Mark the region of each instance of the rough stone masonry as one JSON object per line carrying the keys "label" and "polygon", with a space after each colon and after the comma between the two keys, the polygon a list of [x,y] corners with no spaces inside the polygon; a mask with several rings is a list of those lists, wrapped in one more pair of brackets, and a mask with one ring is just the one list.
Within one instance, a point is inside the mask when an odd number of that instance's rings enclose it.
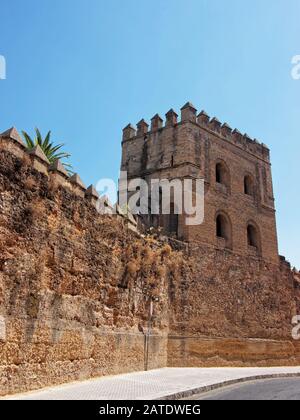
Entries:
{"label": "rough stone masonry", "polygon": [[[170,365],[185,366],[211,363],[222,364],[225,358],[233,363],[239,360],[260,364],[271,363],[284,363],[285,354],[293,354],[294,346],[287,343],[272,342],[272,339],[285,338],[289,341],[291,317],[298,310],[299,278],[296,272],[291,272],[289,264],[278,253],[275,211],[270,158],[270,152],[267,146],[232,128],[226,123],[222,124],[217,118],[211,118],[203,111],[198,114],[196,109],[190,102],[181,108],[181,120],[172,108],[166,115],[166,124],[157,113],[152,119],[150,128],[144,119],[139,122],[136,128],[130,124],[123,131],[121,170],[127,172],[129,179],[142,178],[150,184],[152,180],[196,179],[200,178],[205,180],[205,205],[204,224],[190,227],[185,224],[186,214],[177,214],[175,201],[170,206],[173,210],[169,215],[145,216],[144,221],[148,227],[158,228],[168,235],[188,243],[192,274],[186,282],[182,279],[172,287],[172,292],[169,296],[171,310],[168,358]],[[220,338],[248,338],[247,342],[226,341]],[[272,360],[274,352],[278,355]]]}
{"label": "rough stone masonry", "polygon": [[[92,188],[86,189],[78,175],[69,178],[60,164],[50,165],[42,151],[38,148],[28,153],[15,128],[0,135],[0,395],[36,389],[45,386],[104,375],[120,373],[169,366],[234,366],[291,365],[300,363],[300,345],[291,339],[291,319],[300,309],[299,279],[284,260],[275,259],[276,243],[270,244],[265,252],[265,241],[252,232],[252,244],[243,245],[245,252],[236,247],[235,234],[227,241],[228,229],[220,230],[224,237],[197,241],[176,235],[186,243],[170,240],[158,240],[151,236],[143,236],[129,228],[129,220],[124,216],[99,215],[95,208],[97,197]],[[193,144],[200,154],[199,161],[210,155],[206,139],[199,138],[199,145]],[[152,333],[148,342],[149,309],[150,301],[154,301]],[[219,172],[226,188],[234,190],[234,184],[229,183],[222,165]],[[263,209],[265,219],[276,219],[270,209]],[[174,114],[169,123],[174,131],[177,123]],[[213,232],[207,226],[207,238],[213,238]],[[200,167],[209,174],[204,159]],[[272,201],[267,189],[264,200]],[[227,189],[222,199],[224,204],[229,194]],[[226,217],[220,221],[221,228],[228,221]],[[173,133],[174,143],[182,141]],[[265,167],[266,179],[269,186],[270,178]],[[152,135],[159,141],[159,131]],[[190,134],[190,128],[185,127],[183,132]],[[146,147],[143,143],[143,163]],[[185,124],[177,126],[178,133]]]}

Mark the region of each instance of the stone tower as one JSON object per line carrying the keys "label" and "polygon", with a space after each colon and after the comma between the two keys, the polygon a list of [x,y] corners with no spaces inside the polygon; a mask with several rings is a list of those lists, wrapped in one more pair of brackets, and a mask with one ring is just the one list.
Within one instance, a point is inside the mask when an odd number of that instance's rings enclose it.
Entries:
{"label": "stone tower", "polygon": [[197,226],[185,226],[185,215],[176,215],[173,208],[169,216],[161,216],[159,220],[149,217],[147,224],[160,225],[167,233],[187,242],[224,250],[245,256],[252,256],[278,264],[279,259],[276,226],[276,222],[269,148],[265,145],[253,140],[246,134],[242,134],[236,129],[232,130],[227,123],[223,124],[216,118],[210,118],[203,110],[199,115],[192,103],[187,103],[181,110],[180,122],[175,111],[171,109],[166,115],[166,122],[157,114],[152,118],[150,127],[143,119],[137,125],[137,129],[129,124],[123,131],[121,171],[127,171],[129,179],[142,178],[149,182],[153,179],[167,179],[202,178],[205,182],[205,205],[204,222]]}

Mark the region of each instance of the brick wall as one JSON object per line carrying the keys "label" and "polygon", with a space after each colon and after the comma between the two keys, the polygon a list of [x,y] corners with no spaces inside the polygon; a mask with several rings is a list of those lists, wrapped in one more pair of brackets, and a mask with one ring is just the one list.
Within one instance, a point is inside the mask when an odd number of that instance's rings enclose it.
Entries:
{"label": "brick wall", "polygon": [[[248,246],[247,229],[249,222],[256,228],[259,239],[258,256],[275,264],[279,263],[275,212],[269,149],[256,140],[252,140],[246,135],[242,135],[236,130],[232,131],[226,124],[222,126],[216,119],[210,120],[203,112],[196,118],[196,111],[190,104],[183,108],[181,121],[167,119],[166,126],[158,128],[152,124],[151,130],[135,131],[132,127],[130,133],[125,129],[122,146],[122,160],[121,169],[128,172],[129,178],[142,177],[150,183],[151,179],[202,178],[205,182],[205,216],[203,225],[193,227],[184,226],[185,217],[179,218],[180,222],[178,234],[179,238],[191,242],[198,242],[209,245],[223,246],[216,236],[216,215],[220,212],[224,213],[230,222],[231,228],[230,242],[229,246],[234,252],[244,255],[255,252],[254,248]],[[226,187],[216,182],[216,166],[219,162],[226,168],[228,181]],[[244,180],[246,176],[250,177],[253,183],[252,195],[246,195],[244,189]]]}

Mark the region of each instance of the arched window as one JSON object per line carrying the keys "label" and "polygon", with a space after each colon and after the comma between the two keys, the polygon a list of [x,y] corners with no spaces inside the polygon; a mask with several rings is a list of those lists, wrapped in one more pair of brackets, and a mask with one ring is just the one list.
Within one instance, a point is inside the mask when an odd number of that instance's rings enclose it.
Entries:
{"label": "arched window", "polygon": [[220,215],[218,215],[216,221],[216,233],[217,237],[226,239],[226,237],[224,227],[224,221],[222,216]]}
{"label": "arched window", "polygon": [[244,192],[245,194],[250,196],[254,196],[254,183],[253,179],[250,175],[246,175],[244,178]]}
{"label": "arched window", "polygon": [[232,232],[231,223],[229,217],[223,213],[218,213],[216,217],[216,234],[217,238],[221,238],[225,240],[225,243],[227,248],[231,248],[232,246]]}
{"label": "arched window", "polygon": [[229,187],[230,183],[230,176],[229,171],[226,165],[222,162],[218,162],[216,165],[216,183],[224,185],[227,187]]}
{"label": "arched window", "polygon": [[258,229],[253,223],[249,223],[247,227],[247,236],[248,246],[251,247],[255,248],[258,250],[260,250],[260,237]]}

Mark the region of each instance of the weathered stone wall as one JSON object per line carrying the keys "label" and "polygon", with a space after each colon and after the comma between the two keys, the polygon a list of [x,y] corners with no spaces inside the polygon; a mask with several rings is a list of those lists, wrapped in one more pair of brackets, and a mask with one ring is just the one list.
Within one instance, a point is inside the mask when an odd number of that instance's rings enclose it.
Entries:
{"label": "weathered stone wall", "polygon": [[248,367],[298,366],[300,362],[300,346],[299,342],[289,340],[285,341],[281,340],[251,339],[204,338],[202,337],[170,336],[168,343],[168,366],[179,367]]}
{"label": "weathered stone wall", "polygon": [[93,202],[79,185],[71,185],[68,179],[57,172],[49,173],[47,164],[35,156],[28,157],[22,146],[11,139],[0,138],[0,394],[13,393],[85,378],[145,369],[145,336],[148,326],[150,299],[155,297],[153,327],[149,347],[149,368],[169,366],[187,366],[299,364],[299,347],[291,339],[291,319],[300,309],[299,288],[288,265],[267,263],[255,256],[244,257],[231,251],[199,246],[181,247],[189,253],[176,251],[152,238],[142,238],[127,228],[128,221],[118,216],[98,215]]}
{"label": "weathered stone wall", "polygon": [[[0,157],[0,394],[23,391],[43,386],[102,375],[141,370],[145,368],[145,335],[148,323],[150,296],[159,296],[159,302],[155,304],[155,316],[149,354],[149,368],[164,367],[167,363],[168,310],[167,282],[170,274],[167,270],[174,257],[169,247],[159,247],[155,241],[145,240],[129,230],[125,219],[115,216],[100,216],[90,201],[70,189],[53,184],[48,176],[33,168],[32,162],[25,153],[17,158],[6,150],[6,143],[3,139]],[[15,144],[16,150],[22,150]]]}
{"label": "weathered stone wall", "polygon": [[294,364],[300,364],[300,343],[292,340],[292,318],[300,312],[300,290],[287,262],[279,265],[268,263],[255,256],[245,257],[225,250],[193,245],[190,249],[190,259],[186,262],[183,275],[171,286],[169,295],[170,301],[170,325],[168,353],[168,364],[178,366],[198,366],[234,365],[238,366]]}

